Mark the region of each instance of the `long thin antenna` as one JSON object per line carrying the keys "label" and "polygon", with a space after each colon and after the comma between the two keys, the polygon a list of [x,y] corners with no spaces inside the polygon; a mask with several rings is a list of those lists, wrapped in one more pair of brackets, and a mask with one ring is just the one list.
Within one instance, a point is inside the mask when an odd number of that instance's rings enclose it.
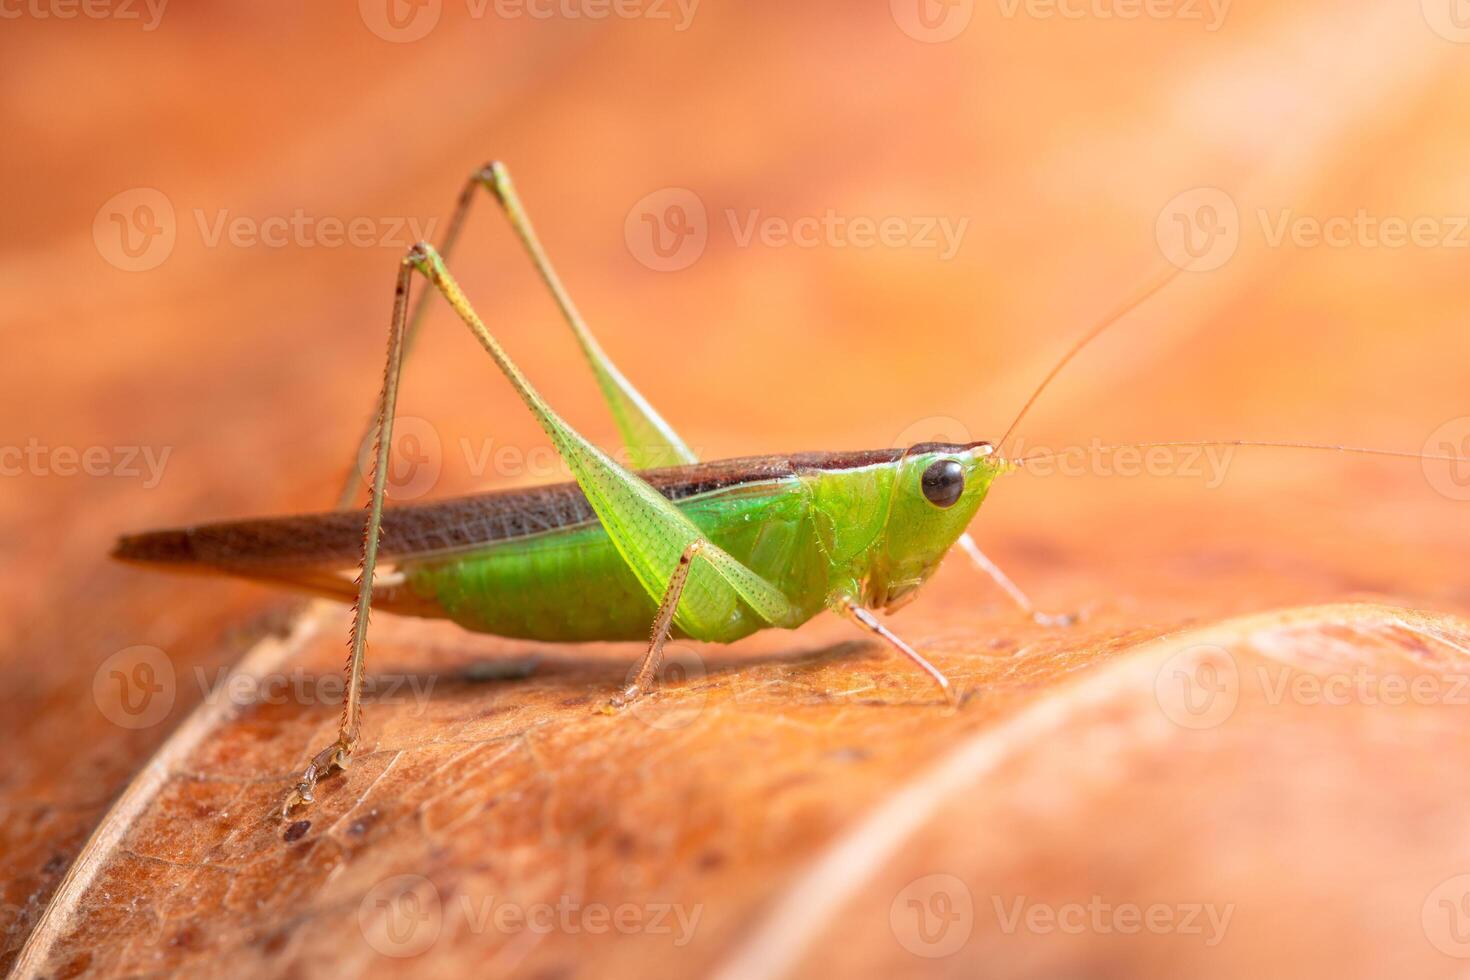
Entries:
{"label": "long thin antenna", "polygon": [[[1180,442],[1173,441],[1115,444],[1087,447],[1090,451],[1109,452],[1124,449],[1179,448],[1248,448],[1301,449],[1433,461],[1470,464],[1470,457],[1453,454],[1427,453],[1387,449],[1304,442],[1281,441],[1227,440],[1222,441]],[[1032,461],[1060,456],[1079,450],[1044,450],[1009,462],[1021,465]]]}
{"label": "long thin antenna", "polygon": [[1061,371],[1078,353],[1110,327],[1166,286],[1185,270],[1188,266],[1179,266],[1168,270],[1105,317],[1089,330],[1055,365],[1033,392],[1002,437],[997,443],[997,452],[1002,448],[1043,392]]}

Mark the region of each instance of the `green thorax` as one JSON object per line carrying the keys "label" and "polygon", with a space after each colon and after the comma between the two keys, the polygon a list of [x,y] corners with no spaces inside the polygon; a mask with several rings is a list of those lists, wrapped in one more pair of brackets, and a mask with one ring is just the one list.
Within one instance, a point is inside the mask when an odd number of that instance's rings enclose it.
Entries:
{"label": "green thorax", "polygon": [[[830,599],[851,597],[867,608],[892,609],[914,595],[918,587],[931,575],[974,516],[1003,465],[992,458],[987,444],[971,446],[927,445],[912,448],[896,461],[864,469],[815,473],[810,480],[820,538],[826,554],[829,571],[827,591]],[[922,489],[923,475],[937,463],[954,461],[964,480],[956,500],[942,507],[930,501]]]}

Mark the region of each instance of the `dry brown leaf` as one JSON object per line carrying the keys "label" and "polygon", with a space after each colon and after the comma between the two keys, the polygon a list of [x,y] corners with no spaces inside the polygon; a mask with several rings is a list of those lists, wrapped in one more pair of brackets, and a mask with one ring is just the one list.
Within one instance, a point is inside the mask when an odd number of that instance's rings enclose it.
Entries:
{"label": "dry brown leaf", "polygon": [[[395,623],[376,646],[380,693],[357,764],[325,785],[305,827],[283,825],[272,813],[305,751],[330,735],[334,706],[208,705],[170,739],[89,843],[34,934],[21,967],[50,975],[82,972],[395,973],[408,960],[421,969],[615,976],[643,972],[750,977],[796,972],[1061,974],[1078,972],[1236,976],[1259,969],[1437,976],[1465,946],[1454,917],[1470,886],[1445,868],[1470,864],[1462,803],[1470,784],[1454,748],[1466,739],[1470,628],[1458,620],[1377,604],[1290,609],[1171,631],[1120,628],[1109,615],[1062,634],[953,612],[928,619],[923,639],[967,694],[963,709],[950,713],[916,675],[867,642],[772,644],[770,654],[711,655],[695,644],[682,648],[693,675],[666,685],[643,709],[608,719],[592,709],[621,673],[614,661],[547,657],[525,677],[499,667],[450,674],[422,630]],[[340,647],[335,630],[264,641],[245,666],[261,676],[280,675],[286,655],[328,670]],[[428,698],[394,697],[387,681],[407,677],[433,686]]]}

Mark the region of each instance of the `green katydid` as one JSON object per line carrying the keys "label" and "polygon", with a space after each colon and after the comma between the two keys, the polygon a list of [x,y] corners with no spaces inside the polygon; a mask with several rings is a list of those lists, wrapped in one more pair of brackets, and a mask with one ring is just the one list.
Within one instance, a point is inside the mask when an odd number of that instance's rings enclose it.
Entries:
{"label": "green katydid", "polygon": [[[552,642],[649,639],[633,681],[609,703],[615,710],[650,691],[670,635],[728,643],[763,629],[796,627],[828,609],[878,636],[929,674],[953,705],[959,702],[946,676],[874,617],[911,599],[956,544],[1028,614],[1043,620],[1026,597],[980,550],[966,530],[997,476],[1026,462],[1006,459],[990,443],[924,444],[898,449],[771,456],[702,463],[601,350],[553,270],[503,166],[494,162],[468,180],[439,250],[421,242],[399,264],[384,380],[374,421],[363,441],[373,446],[367,519],[347,508],[357,491],[355,473],[336,512],[150,532],[121,539],[114,556],[127,561],[169,563],[272,582],[354,602],[343,716],[336,741],[313,757],[282,809],[310,803],[318,780],[346,764],[359,738],[369,607],[451,620],[470,630]],[[442,295],[486,350],[549,437],[576,482],[384,509],[384,500],[401,368],[432,291],[425,291],[409,314],[410,282],[417,273]],[[545,402],[478,317],[444,262],[481,186],[496,198],[575,335],[617,424],[635,472],[623,467],[577,432]],[[1176,269],[1104,319],[1062,358],[1038,387],[999,443],[1003,445],[1044,388],[1084,345],[1179,273]],[[1352,450],[1418,458],[1460,458],[1373,450]],[[1198,445],[1283,445],[1239,441]],[[392,576],[380,573],[379,562],[392,562]]]}

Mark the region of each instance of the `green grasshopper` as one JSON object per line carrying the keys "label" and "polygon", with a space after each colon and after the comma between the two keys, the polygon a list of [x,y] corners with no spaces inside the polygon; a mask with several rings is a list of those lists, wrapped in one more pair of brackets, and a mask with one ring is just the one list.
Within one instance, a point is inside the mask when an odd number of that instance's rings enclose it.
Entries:
{"label": "green grasshopper", "polygon": [[[943,673],[877,619],[874,610],[891,611],[911,599],[956,544],[1029,615],[1044,621],[1023,593],[983,554],[966,530],[996,478],[1026,461],[1005,459],[991,443],[921,444],[902,449],[812,453],[702,462],[601,350],[547,259],[504,166],[494,162],[470,176],[439,249],[420,242],[400,260],[383,384],[362,449],[373,446],[367,519],[347,508],[358,489],[354,478],[335,513],[212,524],[123,537],[113,555],[121,560],[189,567],[266,581],[354,602],[344,707],[337,740],[314,756],[282,806],[282,816],[309,802],[321,777],[346,766],[359,738],[369,611],[373,604],[397,613],[449,619],[469,630],[548,642],[649,640],[633,681],[611,699],[608,711],[624,707],[653,688],[670,635],[727,644],[767,628],[794,629],[826,609],[846,617],[916,663],[957,706],[955,690]],[[419,273],[443,296],[483,346],[550,438],[576,482],[528,489],[504,490],[432,503],[383,508],[399,382],[405,356],[432,292],[424,291],[409,314],[410,281]],[[571,328],[613,415],[636,473],[622,466],[576,431],[547,404],[479,318],[445,264],[479,187],[488,190],[503,210]],[[1180,272],[1176,269],[1100,323],[1055,366],[1002,438],[1003,444],[1049,382],[1084,345]],[[1287,445],[1235,442],[1190,445]],[[1424,459],[1421,454],[1363,450]]]}

